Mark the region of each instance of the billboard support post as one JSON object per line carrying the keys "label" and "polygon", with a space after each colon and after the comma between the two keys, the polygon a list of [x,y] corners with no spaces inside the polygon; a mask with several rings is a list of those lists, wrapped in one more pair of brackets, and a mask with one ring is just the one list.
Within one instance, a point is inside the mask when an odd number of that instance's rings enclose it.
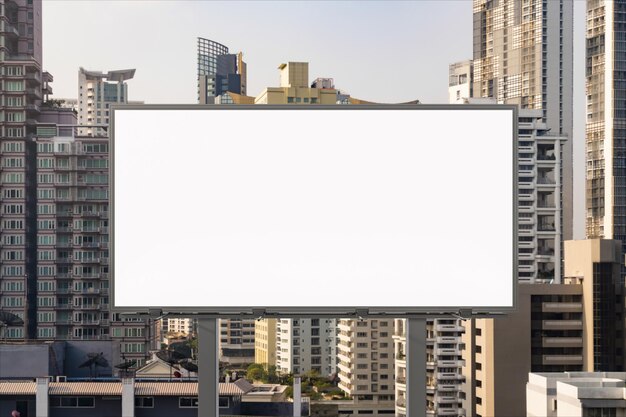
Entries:
{"label": "billboard support post", "polygon": [[412,417],[426,417],[426,319],[421,318],[407,317],[406,344],[406,406],[407,416]]}
{"label": "billboard support post", "polygon": [[203,417],[218,417],[218,403],[217,399],[219,394],[219,366],[218,335],[218,319],[199,316],[198,321],[198,416]]}

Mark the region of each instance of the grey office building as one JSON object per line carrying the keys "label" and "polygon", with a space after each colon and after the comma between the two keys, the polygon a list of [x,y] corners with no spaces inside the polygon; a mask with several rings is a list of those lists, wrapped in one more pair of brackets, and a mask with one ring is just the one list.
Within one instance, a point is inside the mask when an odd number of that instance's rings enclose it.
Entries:
{"label": "grey office building", "polygon": [[[236,54],[230,54],[228,47],[208,39],[202,38],[198,38],[197,68],[198,84],[198,103],[203,104],[214,104],[216,97],[222,96],[227,91],[242,95],[246,95],[246,85],[247,81],[246,72],[246,64],[243,60],[243,54],[240,52]],[[228,97],[222,97],[224,100]]]}

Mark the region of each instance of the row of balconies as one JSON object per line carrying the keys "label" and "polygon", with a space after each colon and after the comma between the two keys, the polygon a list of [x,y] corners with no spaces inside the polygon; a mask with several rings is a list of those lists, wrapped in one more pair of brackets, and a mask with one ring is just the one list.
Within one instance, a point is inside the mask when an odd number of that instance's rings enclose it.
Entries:
{"label": "row of balconies", "polygon": [[59,233],[102,233],[106,234],[110,232],[108,227],[100,227],[84,228],[62,227],[56,227],[56,229],[50,229],[51,231],[55,230]]}

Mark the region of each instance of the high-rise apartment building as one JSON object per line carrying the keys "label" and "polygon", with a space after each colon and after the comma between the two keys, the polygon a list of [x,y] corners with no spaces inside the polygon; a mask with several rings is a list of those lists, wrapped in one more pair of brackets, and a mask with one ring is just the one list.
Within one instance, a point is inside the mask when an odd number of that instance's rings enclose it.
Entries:
{"label": "high-rise apartment building", "polygon": [[554,134],[568,135],[569,140],[562,145],[562,201],[563,206],[561,223],[563,240],[571,239],[573,231],[573,174],[572,139],[573,117],[573,2],[568,0],[473,0],[473,97],[494,97],[499,103],[516,104],[522,108],[540,109],[546,126]]}
{"label": "high-rise apartment building", "polygon": [[367,320],[341,319],[339,323],[339,331],[337,351],[337,365],[340,382],[338,386],[358,404],[360,414],[365,411],[374,415],[395,414],[394,396],[395,392],[394,369],[394,319],[371,319]]}
{"label": "high-rise apartment building", "polygon": [[44,93],[44,84],[52,77],[42,70],[42,5],[40,1],[18,0],[2,0],[0,4],[0,70],[2,107],[0,122],[0,204],[2,208],[0,215],[0,309],[14,313],[24,320],[24,326],[8,327],[5,331],[7,337],[33,339],[37,338],[37,272],[36,268],[37,246],[36,242],[37,212],[36,201],[33,197],[36,192],[36,145],[30,140],[36,133],[36,123],[41,111]]}
{"label": "high-rise apartment building", "polygon": [[50,100],[52,75],[41,71],[41,2],[28,0],[6,0],[0,2],[0,76],[2,80],[3,116],[0,120],[0,265],[0,309],[13,313],[24,319],[24,326],[8,326],[2,336],[11,341],[73,339],[88,340],[99,339],[117,339],[120,353],[142,360],[147,346],[145,329],[133,321],[117,321],[109,313],[108,270],[108,137],[80,137],[77,133],[75,112],[69,108],[60,108],[54,100]]}
{"label": "high-rise apartment building", "polygon": [[529,372],[586,372],[601,369],[620,371],[624,369],[623,298],[624,288],[618,284],[623,259],[619,240],[595,240],[565,241],[565,284],[521,284],[518,288],[518,311],[500,318],[467,321],[463,338],[464,381],[462,404],[467,416],[526,415],[525,386]]}
{"label": "high-rise apartment building", "polygon": [[[542,110],[520,109],[518,116],[518,280],[524,283],[560,283],[562,275],[562,243],[561,225],[563,205],[562,196],[562,149],[568,138],[563,135],[553,133],[543,120]],[[468,99],[467,103],[476,104],[495,103],[494,99]]]}
{"label": "high-rise apartment building", "polygon": [[91,136],[95,134],[102,136],[106,135],[106,128],[102,128],[109,125],[111,113],[110,108],[110,104],[124,103],[128,103],[128,87],[126,81],[133,78],[135,73],[135,69],[109,71],[105,73],[98,71],[88,71],[81,67],[78,76],[78,121],[80,125],[94,127],[81,128],[79,134],[85,136]]}
{"label": "high-rise apartment building", "polygon": [[588,0],[586,4],[586,95],[587,99],[586,116],[586,234],[588,238],[600,238],[621,240],[626,246],[626,197],[624,193],[626,189],[626,103],[623,92],[626,85],[626,63],[623,58],[623,52],[626,47],[626,2],[622,0],[611,1],[603,0]]}
{"label": "high-rise apartment building", "polygon": [[472,93],[473,89],[473,60],[467,60],[465,61],[457,62],[449,65],[449,86],[448,90],[449,94],[449,104],[460,104],[464,103],[474,95]]}
{"label": "high-rise apartment building", "polygon": [[219,357],[220,361],[231,364],[249,364],[253,362],[255,357],[255,319],[219,319]]}
{"label": "high-rise apartment building", "polygon": [[276,319],[276,363],[277,371],[284,374],[291,373],[298,375],[313,371],[322,376],[328,376],[336,372],[337,350],[337,319],[317,318],[311,319],[299,318],[297,319]]}
{"label": "high-rise apartment building", "polygon": [[[447,319],[431,319],[427,320],[426,350],[427,358],[426,370],[427,374],[426,388],[427,400],[426,407],[428,416],[461,416],[465,414],[461,406],[461,400],[459,395],[463,378],[461,370],[463,365],[461,347],[461,336],[464,329],[460,319],[451,318]],[[395,361],[395,383],[396,417],[406,417],[407,389],[406,381],[407,377],[406,356],[407,349],[406,342],[406,319],[395,319],[394,339]]]}
{"label": "high-rise apartment building", "polygon": [[217,97],[221,97],[221,101],[227,101],[228,97],[222,97],[227,92],[230,92],[241,95],[246,95],[247,87],[247,66],[243,59],[243,53],[234,54],[230,54],[228,47],[217,42],[207,39],[198,37],[197,40],[197,67],[198,89],[198,104],[214,104]]}
{"label": "high-rise apartment building", "polygon": [[262,319],[255,322],[255,363],[263,364],[267,369],[271,366],[276,366],[276,357],[277,347],[276,343],[277,331],[277,319]]}

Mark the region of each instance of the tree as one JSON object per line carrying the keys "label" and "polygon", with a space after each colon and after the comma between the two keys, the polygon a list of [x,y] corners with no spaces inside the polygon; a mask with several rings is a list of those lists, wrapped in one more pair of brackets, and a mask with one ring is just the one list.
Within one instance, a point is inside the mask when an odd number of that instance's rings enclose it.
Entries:
{"label": "tree", "polygon": [[265,382],[267,378],[267,373],[263,365],[258,363],[254,363],[249,365],[246,371],[246,378],[253,381],[261,381]]}

